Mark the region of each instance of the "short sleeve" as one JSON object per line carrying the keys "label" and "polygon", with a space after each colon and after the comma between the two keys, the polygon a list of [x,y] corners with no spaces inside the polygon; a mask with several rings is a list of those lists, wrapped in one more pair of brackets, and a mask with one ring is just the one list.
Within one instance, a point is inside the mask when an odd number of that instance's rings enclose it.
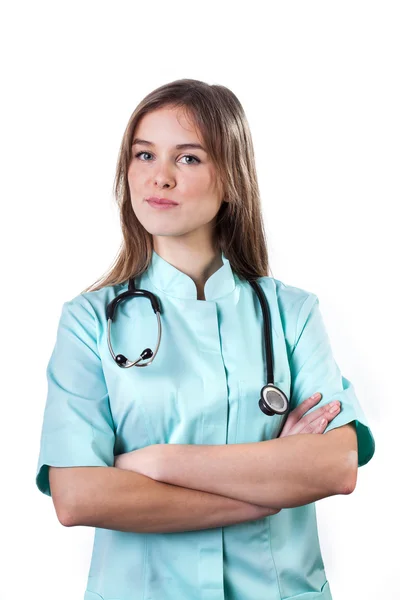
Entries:
{"label": "short sleeve", "polygon": [[108,393],[97,345],[97,335],[96,316],[89,302],[81,296],[63,304],[54,347],[46,369],[47,385],[47,398],[44,412],[36,477],[36,484],[39,490],[51,497],[49,482],[49,466],[67,467],[80,466],[114,466],[114,454],[115,432],[109,405]]}
{"label": "short sleeve", "polygon": [[375,451],[375,441],[365,415],[357,397],[352,383],[342,375],[333,355],[328,334],[320,311],[318,297],[314,294],[309,294],[301,306],[297,322],[296,341],[290,355],[291,385],[291,410],[315,392],[320,392],[322,396],[321,400],[309,412],[313,411],[333,400],[339,400],[341,404],[341,411],[328,425],[324,433],[343,425],[355,421],[358,445],[358,467],[362,466],[369,462]]}

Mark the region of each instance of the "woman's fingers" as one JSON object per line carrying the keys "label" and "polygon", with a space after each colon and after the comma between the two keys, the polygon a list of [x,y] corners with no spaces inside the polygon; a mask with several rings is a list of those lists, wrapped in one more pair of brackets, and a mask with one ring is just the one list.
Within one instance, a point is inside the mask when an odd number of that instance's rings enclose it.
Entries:
{"label": "woman's fingers", "polygon": [[[305,400],[290,413],[281,432],[280,437],[284,437],[287,435],[293,435],[301,433],[321,433],[327,425],[340,411],[340,401],[335,400],[330,403],[319,408],[306,415],[306,414],[313,406],[319,402],[322,397],[320,393],[316,393]],[[327,422],[321,423],[323,418]]]}
{"label": "woman's fingers", "polygon": [[[281,435],[287,432],[292,432],[292,428],[297,426],[304,414],[320,401],[322,396],[320,393],[316,393],[311,396],[307,398],[297,406],[294,410],[290,412],[285,423],[285,425]],[[297,433],[295,430],[293,433]],[[300,429],[303,427],[301,425]]]}
{"label": "woman's fingers", "polygon": [[340,401],[335,400],[330,403],[329,404],[319,408],[305,417],[297,424],[299,427],[295,426],[296,433],[315,433],[325,429],[328,424],[340,413]]}

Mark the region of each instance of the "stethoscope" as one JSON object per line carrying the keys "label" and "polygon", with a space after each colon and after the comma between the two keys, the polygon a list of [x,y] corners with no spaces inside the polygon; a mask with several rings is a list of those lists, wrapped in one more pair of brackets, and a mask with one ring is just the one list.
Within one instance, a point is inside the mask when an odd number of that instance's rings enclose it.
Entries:
{"label": "stethoscope", "polygon": [[[106,311],[106,315],[108,322],[108,332],[107,336],[109,349],[112,357],[119,367],[124,368],[129,368],[133,366],[140,367],[147,367],[152,363],[157,354],[160,345],[162,329],[160,316],[161,310],[159,300],[154,294],[146,290],[136,288],[134,279],[129,279],[128,290],[115,297],[107,306]],[[149,347],[145,349],[137,360],[133,361],[128,360],[123,354],[115,355],[111,343],[111,324],[114,319],[117,306],[123,301],[134,297],[145,297],[150,300],[153,310],[157,317],[158,327],[158,339],[154,353]],[[259,284],[255,281],[249,281],[258,297],[262,309],[263,317],[267,372],[267,383],[261,390],[259,402],[259,406],[262,412],[269,416],[275,415],[288,415],[290,407],[290,401],[282,390],[274,385],[273,368],[272,339],[269,307],[265,296]],[[141,361],[149,359],[146,363],[139,364]],[[285,418],[283,420],[281,430],[283,427]]]}

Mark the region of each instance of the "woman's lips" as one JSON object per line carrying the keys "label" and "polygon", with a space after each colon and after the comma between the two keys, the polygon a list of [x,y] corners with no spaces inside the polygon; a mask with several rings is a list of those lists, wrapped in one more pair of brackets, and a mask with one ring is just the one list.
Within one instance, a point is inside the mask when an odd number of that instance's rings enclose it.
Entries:
{"label": "woman's lips", "polygon": [[147,200],[148,204],[153,207],[159,209],[168,209],[179,206],[177,204],[161,202],[151,200]]}

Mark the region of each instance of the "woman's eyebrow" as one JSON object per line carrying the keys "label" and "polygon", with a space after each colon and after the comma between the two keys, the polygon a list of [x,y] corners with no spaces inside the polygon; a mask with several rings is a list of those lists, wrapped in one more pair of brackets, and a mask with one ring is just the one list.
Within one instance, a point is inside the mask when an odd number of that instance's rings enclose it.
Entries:
{"label": "woman's eyebrow", "polygon": [[[179,144],[174,147],[177,149],[200,149],[206,152],[205,148],[201,145],[197,143],[186,143],[184,144]],[[132,145],[139,144],[145,145],[152,146],[154,147],[154,143],[149,141],[144,140],[137,138],[136,137],[133,141]]]}

